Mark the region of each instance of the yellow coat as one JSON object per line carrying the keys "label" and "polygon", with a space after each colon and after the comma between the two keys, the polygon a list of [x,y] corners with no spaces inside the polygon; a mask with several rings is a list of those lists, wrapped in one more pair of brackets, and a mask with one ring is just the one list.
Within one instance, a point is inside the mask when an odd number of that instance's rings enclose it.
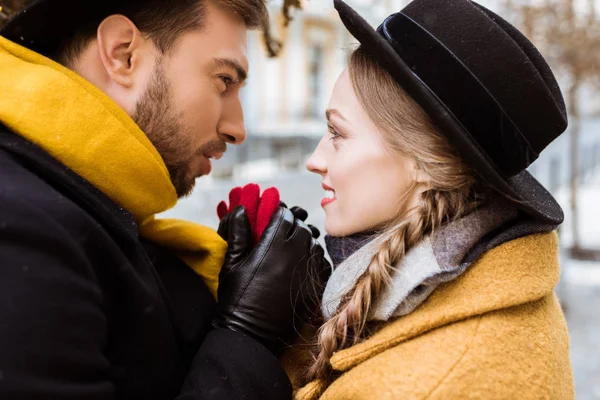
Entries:
{"label": "yellow coat", "polygon": [[289,351],[282,360],[295,388],[295,399],[382,399],[574,399],[574,392],[566,322],[553,290],[559,278],[558,241],[555,232],[529,236],[506,243],[486,253],[459,278],[441,286],[413,313],[388,323],[365,341],[335,354],[331,361],[333,368],[343,374],[328,387],[317,380],[299,388],[307,355],[296,349]]}

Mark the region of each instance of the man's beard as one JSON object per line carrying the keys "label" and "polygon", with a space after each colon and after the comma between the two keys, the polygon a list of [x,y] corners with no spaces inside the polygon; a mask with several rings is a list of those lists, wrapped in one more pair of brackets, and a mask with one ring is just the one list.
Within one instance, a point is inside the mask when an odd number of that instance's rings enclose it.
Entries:
{"label": "man's beard", "polygon": [[192,141],[194,133],[184,125],[183,115],[177,115],[171,104],[171,88],[162,66],[161,60],[157,60],[156,66],[146,91],[137,104],[132,117],[154,146],[161,156],[169,172],[171,181],[179,198],[189,195],[194,187],[196,177],[190,171],[190,165],[196,157],[206,156],[212,152],[225,152],[227,146],[223,140],[218,139],[208,142],[195,152]]}

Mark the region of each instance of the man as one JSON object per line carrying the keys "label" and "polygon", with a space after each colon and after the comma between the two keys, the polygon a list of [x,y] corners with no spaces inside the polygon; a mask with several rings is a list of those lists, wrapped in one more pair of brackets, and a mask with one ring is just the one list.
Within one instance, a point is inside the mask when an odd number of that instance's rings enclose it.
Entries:
{"label": "man", "polygon": [[239,92],[247,75],[246,30],[265,24],[265,0],[38,0],[8,23],[0,37],[0,291],[0,399],[230,399],[280,399],[292,397],[289,381],[276,359],[314,304],[310,291],[326,277],[329,268],[300,211],[279,207],[255,248],[248,245],[253,238],[242,208],[234,209],[235,218],[225,217],[219,231],[230,247],[213,230],[181,221],[155,219],[154,215],[173,206],[178,198],[191,192],[196,178],[211,172],[211,160],[220,158],[229,144],[238,145],[246,138]]}

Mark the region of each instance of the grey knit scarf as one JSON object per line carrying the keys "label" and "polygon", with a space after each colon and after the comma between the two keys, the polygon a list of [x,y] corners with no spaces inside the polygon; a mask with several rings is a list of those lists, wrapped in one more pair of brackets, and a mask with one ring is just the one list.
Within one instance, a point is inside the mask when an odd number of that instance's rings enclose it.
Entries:
{"label": "grey knit scarf", "polygon": [[[524,216],[506,202],[495,200],[485,207],[480,208],[466,216],[442,227],[410,249],[397,264],[392,274],[392,281],[373,302],[367,319],[383,321],[409,314],[425,301],[439,285],[457,278],[485,252],[503,243],[526,235],[553,231],[556,226],[538,222]],[[373,257],[377,252],[383,240],[381,236],[373,235],[357,235],[347,238],[338,238],[326,237],[327,248],[334,264],[334,270],[324,292],[322,306],[323,315],[327,321],[334,314],[342,299],[365,272]]]}

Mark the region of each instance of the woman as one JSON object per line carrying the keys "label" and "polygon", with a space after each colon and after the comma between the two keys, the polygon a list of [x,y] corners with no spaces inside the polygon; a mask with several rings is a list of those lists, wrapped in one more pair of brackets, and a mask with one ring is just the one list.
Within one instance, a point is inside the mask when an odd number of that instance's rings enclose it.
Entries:
{"label": "woman", "polygon": [[337,82],[327,112],[329,129],[306,165],[309,170],[322,176],[326,195],[322,203],[326,214],[327,246],[335,267],[322,299],[323,323],[314,338],[317,344],[311,358],[301,345],[286,354],[283,361],[294,386],[296,399],[493,399],[568,399],[574,397],[565,320],[553,291],[559,276],[556,227],[563,221],[562,211],[550,194],[524,170],[536,159],[540,151],[565,130],[567,124],[565,106],[555,78],[543,58],[523,35],[497,15],[468,0],[415,0],[402,11],[387,18],[376,32],[345,3],[335,0],[335,6],[348,30],[361,43]]}

